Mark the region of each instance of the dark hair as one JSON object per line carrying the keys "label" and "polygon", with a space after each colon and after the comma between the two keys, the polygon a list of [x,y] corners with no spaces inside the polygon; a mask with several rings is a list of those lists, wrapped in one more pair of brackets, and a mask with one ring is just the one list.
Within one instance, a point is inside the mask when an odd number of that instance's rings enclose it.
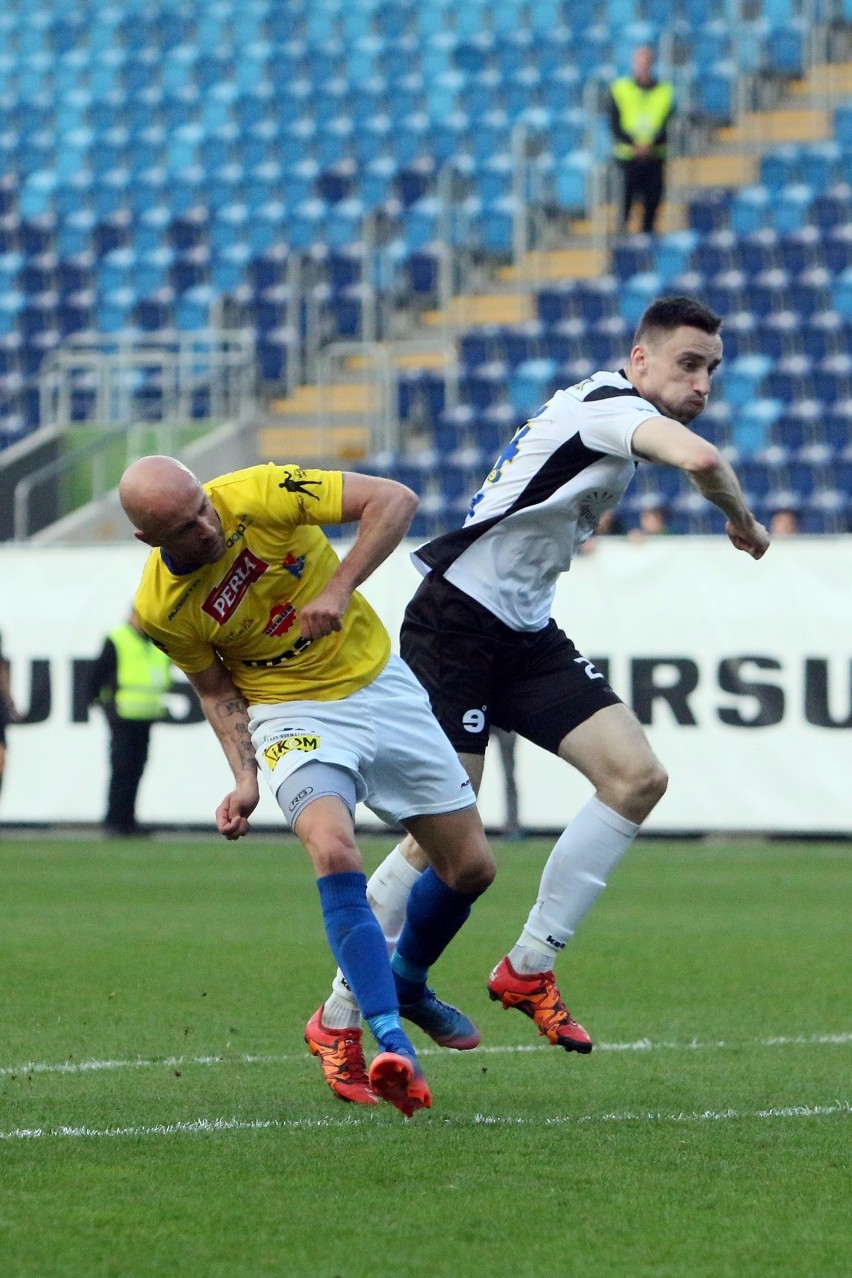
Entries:
{"label": "dark hair", "polygon": [[679,295],[658,298],[647,307],[640,319],[634,338],[634,345],[642,343],[651,331],[671,332],[682,326],[695,328],[709,335],[718,334],[723,319],[702,303],[691,297]]}

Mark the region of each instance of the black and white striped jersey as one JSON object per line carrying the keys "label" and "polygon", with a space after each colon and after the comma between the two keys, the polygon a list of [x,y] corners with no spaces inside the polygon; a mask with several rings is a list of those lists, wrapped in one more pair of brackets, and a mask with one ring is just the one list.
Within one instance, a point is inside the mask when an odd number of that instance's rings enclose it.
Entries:
{"label": "black and white striped jersey", "polygon": [[637,461],[631,449],[632,434],[641,422],[662,414],[641,396],[621,372],[601,371],[571,387],[560,390],[520,429],[496,460],[482,486],[473,497],[463,527],[420,546],[411,558],[422,573],[434,571],[475,599],[515,631],[536,631],[548,624],[558,577],[569,569],[576,547],[593,532],[602,514],[617,504],[634,474]]}

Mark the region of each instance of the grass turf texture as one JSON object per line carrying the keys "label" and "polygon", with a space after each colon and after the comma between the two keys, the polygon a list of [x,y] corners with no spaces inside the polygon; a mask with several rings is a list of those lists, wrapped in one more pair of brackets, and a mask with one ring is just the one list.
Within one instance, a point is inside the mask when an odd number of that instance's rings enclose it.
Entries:
{"label": "grass turf texture", "polygon": [[[476,1053],[423,1052],[435,1107],[408,1122],[387,1104],[369,1112],[336,1102],[302,1042],[303,1024],[324,996],[332,972],[307,859],[291,837],[228,844],[211,840],[92,841],[3,838],[0,848],[0,1271],[4,1278],[180,1275],[219,1278],[264,1275],[345,1278],[578,1275],[844,1275],[849,1272],[852,1015],[849,1004],[850,852],[843,844],[638,843],[560,963],[560,983],[569,1005],[599,1043],[591,1058],[574,1057],[544,1044],[525,1017],[487,1001],[484,982],[523,922],[549,844],[497,845],[501,874],[436,972],[436,988],[475,1016],[484,1044]],[[379,862],[391,843],[364,839],[368,869]]]}

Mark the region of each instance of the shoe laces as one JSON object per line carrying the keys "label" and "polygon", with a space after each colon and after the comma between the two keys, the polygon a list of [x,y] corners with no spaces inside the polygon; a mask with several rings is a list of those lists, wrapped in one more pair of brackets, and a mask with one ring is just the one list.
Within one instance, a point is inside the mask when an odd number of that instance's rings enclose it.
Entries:
{"label": "shoe laces", "polygon": [[528,995],[535,1009],[535,1018],[537,1022],[548,1028],[575,1023],[562,998],[556,985],[554,976],[552,972],[542,973],[542,987]]}
{"label": "shoe laces", "polygon": [[321,1060],[324,1071],[328,1077],[341,1082],[369,1085],[363,1053],[360,1033],[339,1031],[334,1047],[327,1045],[321,1045]]}

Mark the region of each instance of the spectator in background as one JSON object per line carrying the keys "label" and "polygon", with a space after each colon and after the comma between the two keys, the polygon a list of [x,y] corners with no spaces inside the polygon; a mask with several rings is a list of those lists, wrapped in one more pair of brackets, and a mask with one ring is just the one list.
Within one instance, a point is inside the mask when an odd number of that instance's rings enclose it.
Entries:
{"label": "spectator in background", "polygon": [[100,705],[106,716],[111,735],[110,756],[110,778],[104,828],[109,835],[132,836],[145,833],[137,822],[135,812],[138,792],[148,757],[152,723],[165,717],[164,695],[171,685],[171,661],[142,631],[134,610],[127,621],[109,633],[91,671],[89,702]]}
{"label": "spectator in background", "polygon": [[643,541],[646,537],[651,536],[667,535],[670,531],[668,524],[668,513],[666,507],[660,502],[655,499],[642,506],[639,513],[639,525],[628,533],[628,540],[635,542]]}
{"label": "spectator in background", "polygon": [[615,508],[603,511],[597,525],[591,536],[581,543],[578,548],[580,553],[587,554],[595,550],[597,541],[600,537],[609,536],[624,536],[627,532],[627,528]]}
{"label": "spectator in background", "polygon": [[796,536],[800,531],[799,516],[793,508],[778,508],[772,513],[769,525],[770,536],[777,537]]}
{"label": "spectator in background", "polygon": [[2,639],[0,639],[0,788],[1,790],[6,757],[6,725],[19,721],[21,717],[16,707],[11,693],[10,672],[9,660],[2,655]]}
{"label": "spectator in background", "polygon": [[642,45],[633,52],[632,73],[617,79],[610,85],[610,123],[613,136],[613,156],[621,172],[622,186],[621,229],[626,232],[634,203],[641,202],[643,208],[642,231],[652,234],[664,190],[668,124],[674,110],[674,90],[671,83],[657,80],[653,74],[655,52],[649,45]]}

